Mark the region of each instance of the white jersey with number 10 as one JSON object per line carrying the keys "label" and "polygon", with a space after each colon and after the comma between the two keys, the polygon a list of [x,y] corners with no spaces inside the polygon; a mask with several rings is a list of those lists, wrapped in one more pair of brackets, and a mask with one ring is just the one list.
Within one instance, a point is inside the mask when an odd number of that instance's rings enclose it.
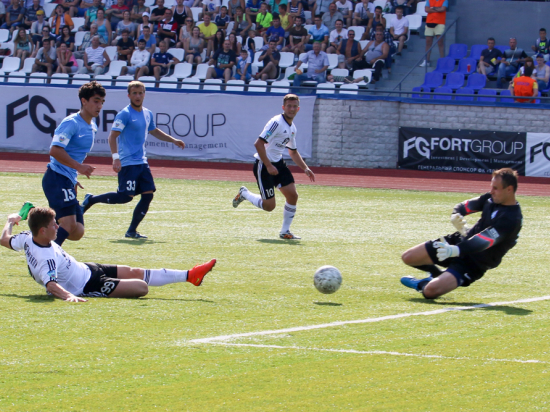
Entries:
{"label": "white jersey with number 10", "polygon": [[[282,157],[283,152],[285,148],[293,150],[297,150],[295,137],[297,130],[294,124],[295,123],[289,124],[288,123],[282,114],[272,117],[268,123],[267,123],[259,137],[267,143],[265,147],[268,159],[272,162],[278,162]],[[256,159],[261,160],[256,152],[254,156]]]}

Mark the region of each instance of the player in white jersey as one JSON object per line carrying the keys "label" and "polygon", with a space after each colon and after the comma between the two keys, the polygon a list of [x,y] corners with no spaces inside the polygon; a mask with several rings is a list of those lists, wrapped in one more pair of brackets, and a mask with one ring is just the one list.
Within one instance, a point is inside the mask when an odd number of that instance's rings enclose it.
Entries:
{"label": "player in white jersey", "polygon": [[188,281],[196,286],[200,286],[205,275],[210,272],[216,263],[215,258],[190,270],[153,269],[149,270],[118,265],[107,265],[79,262],[69,255],[55,241],[59,227],[56,222],[54,210],[49,208],[34,208],[29,213],[28,221],[30,230],[12,236],[12,227],[18,224],[22,217],[17,214],[9,215],[0,240],[1,246],[18,251],[25,251],[29,273],[37,283],[45,287],[48,293],[69,302],[86,302],[81,296],[98,297],[131,298],[145,296],[148,292],[148,286],[160,286],[168,284]]}
{"label": "player in white jersey", "polygon": [[260,191],[260,195],[252,193],[245,187],[241,187],[233,202],[235,208],[246,199],[255,206],[269,212],[274,210],[276,206],[274,188],[277,187],[285,197],[286,201],[283,214],[283,223],[280,235],[281,239],[301,239],[290,232],[290,226],[295,215],[298,197],[293,176],[282,157],[284,149],[288,149],[289,155],[296,165],[302,169],[313,183],[316,177],[304,161],[298,151],[296,144],[296,127],[292,121],[299,111],[299,96],[292,94],[287,94],[283,100],[283,113],[274,117],[267,123],[255,144],[257,152],[254,156],[256,160],[254,167],[254,172]]}

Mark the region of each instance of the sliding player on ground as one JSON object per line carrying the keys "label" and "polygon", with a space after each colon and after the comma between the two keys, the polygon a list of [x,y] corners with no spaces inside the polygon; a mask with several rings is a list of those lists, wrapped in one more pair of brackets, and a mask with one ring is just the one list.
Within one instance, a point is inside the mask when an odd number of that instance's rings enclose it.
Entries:
{"label": "sliding player on ground", "polygon": [[[458,231],[439,240],[427,241],[408,250],[402,255],[403,262],[417,269],[431,273],[429,277],[422,279],[407,276],[400,279],[403,285],[421,292],[426,299],[434,299],[450,292],[460,286],[466,287],[483,277],[486,271],[497,267],[506,253],[515,246],[522,226],[522,215],[520,206],[515,197],[517,186],[517,172],[507,167],[493,172],[490,192],[478,197],[456,205],[451,216],[451,221]],[[481,217],[472,228],[467,229],[464,216],[481,211]],[[436,266],[436,262],[447,269],[443,270]]]}
{"label": "sliding player on ground", "polygon": [[45,287],[49,294],[69,302],[86,302],[81,296],[94,297],[133,298],[146,296],[149,286],[161,286],[173,283],[188,282],[200,287],[205,275],[210,272],[216,263],[215,259],[188,270],[154,269],[142,269],[119,265],[105,265],[93,263],[82,263],[77,261],[54,242],[59,227],[56,223],[55,211],[49,208],[34,208],[29,213],[28,222],[30,230],[12,236],[12,228],[19,223],[22,217],[15,213],[8,216],[0,241],[2,246],[17,251],[24,251],[30,274],[37,283]]}
{"label": "sliding player on ground", "polygon": [[313,183],[316,177],[304,161],[297,149],[296,142],[296,126],[292,123],[299,110],[299,96],[292,94],[287,94],[283,100],[283,113],[274,117],[267,123],[255,144],[257,152],[254,156],[256,160],[253,170],[261,195],[254,194],[243,186],[233,200],[233,207],[237,207],[242,201],[247,200],[257,207],[269,212],[275,209],[276,204],[274,190],[276,186],[286,198],[283,215],[283,223],[280,235],[281,239],[301,239],[290,231],[290,226],[295,215],[298,198],[293,176],[282,157],[283,152],[286,147],[290,156],[296,165],[302,169]]}
{"label": "sliding player on ground", "polygon": [[77,197],[77,186],[82,187],[76,178],[78,174],[85,175],[89,179],[95,168],[82,163],[92,148],[97,130],[94,118],[98,116],[104,103],[106,94],[105,90],[99,83],[92,81],[80,87],[78,96],[81,104],[80,111],[65,118],[55,130],[50,149],[50,161],[42,181],[43,190],[50,207],[55,210],[59,225],[59,231],[56,242],[60,246],[67,239],[75,241],[80,240],[84,234],[84,224],[83,215]]}
{"label": "sliding player on ground", "polygon": [[145,97],[145,85],[138,81],[131,81],[128,86],[128,96],[130,100],[130,104],[120,111],[116,117],[109,136],[109,144],[111,149],[113,161],[113,169],[118,175],[118,192],[111,192],[99,195],[86,194],[82,204],[82,212],[84,213],[95,203],[124,204],[132,201],[135,195],[141,194],[141,198],[134,209],[132,221],[125,235],[128,238],[146,239],[148,237],[137,232],[137,228],[147,213],[156,189],[148,163],[145,151],[145,143],[149,133],[161,141],[170,142],[184,150],[185,146],[183,141],[174,138],[156,127],[153,115],[151,111],[143,107],[143,101]]}

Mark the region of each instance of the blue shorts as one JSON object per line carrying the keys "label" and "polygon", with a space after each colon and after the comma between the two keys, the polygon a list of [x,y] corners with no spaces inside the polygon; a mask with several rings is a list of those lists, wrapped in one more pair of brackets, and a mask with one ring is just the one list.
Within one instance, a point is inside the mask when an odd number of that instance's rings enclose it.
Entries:
{"label": "blue shorts", "polygon": [[245,75],[245,79],[242,79],[242,76],[240,74],[236,73],[234,74],[234,78],[238,80],[244,80],[248,81],[251,80],[251,73],[248,73],[248,71]]}
{"label": "blue shorts", "polygon": [[152,175],[148,164],[141,164],[137,165],[123,166],[118,174],[118,179],[119,183],[118,192],[132,196],[150,191],[156,192],[156,189]]}
{"label": "blue shorts", "polygon": [[77,16],[80,17],[85,17],[85,14],[88,9],[89,8],[82,8],[78,7],[77,10]]}
{"label": "blue shorts", "polygon": [[216,67],[214,69],[216,74],[216,78],[221,78],[219,77],[223,78],[224,76],[225,69],[220,69]]}
{"label": "blue shorts", "polygon": [[43,190],[50,206],[56,213],[56,221],[63,217],[75,215],[78,222],[83,223],[83,217],[81,208],[76,195],[74,185],[69,178],[52,170],[48,167],[46,172],[43,177],[42,184]]}

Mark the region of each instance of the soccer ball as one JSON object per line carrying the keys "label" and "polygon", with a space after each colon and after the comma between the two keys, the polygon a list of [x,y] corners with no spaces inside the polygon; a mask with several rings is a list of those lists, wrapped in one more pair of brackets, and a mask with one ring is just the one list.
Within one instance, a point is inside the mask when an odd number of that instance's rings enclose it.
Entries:
{"label": "soccer ball", "polygon": [[327,265],[321,267],[315,272],[314,279],[314,285],[318,291],[324,294],[331,294],[336,292],[340,287],[342,283],[342,276],[339,270],[332,266]]}

